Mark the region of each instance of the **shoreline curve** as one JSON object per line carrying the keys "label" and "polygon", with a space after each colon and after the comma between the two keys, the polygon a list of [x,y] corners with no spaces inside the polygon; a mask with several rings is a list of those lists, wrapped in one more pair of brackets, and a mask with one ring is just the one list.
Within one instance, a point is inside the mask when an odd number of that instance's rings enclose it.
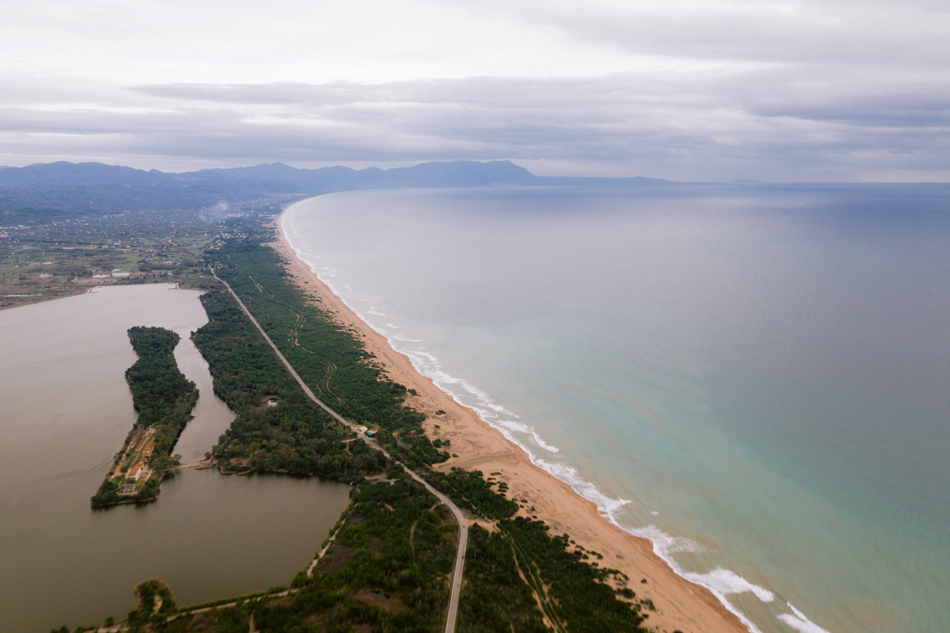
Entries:
{"label": "shoreline curve", "polygon": [[[751,629],[711,591],[682,577],[654,551],[654,544],[647,538],[630,534],[602,515],[594,502],[582,497],[566,483],[532,463],[525,451],[483,420],[471,409],[462,405],[416,370],[407,356],[393,349],[387,339],[359,317],[299,256],[284,233],[283,218],[292,208],[305,200],[286,206],[276,220],[278,242],[269,244],[285,258],[287,270],[295,284],[314,295],[311,299],[346,327],[353,330],[391,378],[418,393],[407,397],[407,404],[428,415],[424,426],[429,437],[451,440],[451,452],[458,455],[436,468],[473,467],[498,473],[495,478],[508,484],[510,499],[528,499],[532,515],[544,521],[556,532],[569,534],[577,543],[604,556],[603,564],[626,573],[639,600],[651,600],[656,607],[656,612],[644,611],[649,616],[643,625],[658,633],[672,633],[676,631],[720,633],[747,633]],[[436,416],[438,409],[446,413]],[[519,514],[530,514],[520,509]]]}

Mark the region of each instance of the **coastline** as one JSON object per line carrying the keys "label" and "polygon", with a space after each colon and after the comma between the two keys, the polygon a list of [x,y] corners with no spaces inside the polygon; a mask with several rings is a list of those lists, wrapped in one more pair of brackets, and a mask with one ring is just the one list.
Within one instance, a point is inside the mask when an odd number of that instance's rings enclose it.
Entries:
{"label": "coastline", "polygon": [[679,576],[654,550],[650,540],[632,535],[613,524],[599,513],[596,504],[581,497],[568,485],[532,463],[524,451],[478,417],[474,411],[461,405],[415,369],[408,357],[394,350],[386,338],[363,321],[300,259],[283,232],[283,219],[291,204],[277,219],[278,242],[271,244],[287,261],[287,269],[294,282],[314,296],[314,300],[362,339],[368,351],[374,354],[392,379],[417,393],[407,397],[407,404],[428,415],[425,426],[429,437],[451,440],[450,451],[457,456],[436,468],[447,470],[454,466],[481,470],[508,484],[510,499],[527,499],[530,512],[520,511],[543,520],[557,532],[569,534],[577,543],[604,556],[603,565],[620,570],[630,577],[630,586],[641,600],[650,600],[656,605],[656,612],[650,612],[645,625],[658,633],[670,633],[674,631],[724,633],[748,630],[737,616],[725,607],[711,591]]}
{"label": "coastline", "polygon": [[78,296],[90,292],[96,288],[101,287],[107,284],[95,284],[97,285],[81,286],[61,295],[51,296],[44,296],[38,300],[27,303],[11,304],[13,305],[0,306],[0,311],[7,310],[44,303],[55,300]]}

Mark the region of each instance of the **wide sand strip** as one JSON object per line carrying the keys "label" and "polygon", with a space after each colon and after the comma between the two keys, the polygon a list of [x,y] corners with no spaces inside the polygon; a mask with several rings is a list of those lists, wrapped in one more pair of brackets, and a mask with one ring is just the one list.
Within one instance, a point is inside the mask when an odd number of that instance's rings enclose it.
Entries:
{"label": "wide sand strip", "polygon": [[[309,266],[299,259],[283,233],[282,216],[278,221],[279,242],[271,245],[288,261],[288,271],[296,283],[324,309],[329,311],[345,326],[356,331],[367,348],[385,368],[391,379],[417,392],[417,396],[409,396],[406,403],[428,415],[425,425],[429,438],[450,439],[449,452],[459,456],[438,467],[445,470],[455,466],[501,474],[494,476],[509,485],[509,498],[527,500],[528,514],[541,519],[559,533],[566,533],[580,545],[603,555],[602,566],[618,569],[630,577],[630,586],[640,599],[652,599],[657,612],[650,612],[646,625],[658,633],[671,633],[677,629],[686,633],[747,631],[738,618],[727,610],[711,592],[676,575],[668,565],[654,553],[650,541],[626,533],[600,515],[595,504],[581,497],[568,485],[532,464],[524,452],[479,418],[474,411],[460,405],[428,379],[417,372],[407,357],[391,348],[385,338],[364,322],[312,272]],[[437,410],[445,411],[445,415],[434,415]]]}

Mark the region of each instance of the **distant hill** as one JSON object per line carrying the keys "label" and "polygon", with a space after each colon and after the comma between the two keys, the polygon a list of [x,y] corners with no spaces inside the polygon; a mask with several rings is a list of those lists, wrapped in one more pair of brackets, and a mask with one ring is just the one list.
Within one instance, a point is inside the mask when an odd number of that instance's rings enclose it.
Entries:
{"label": "distant hill", "polygon": [[524,186],[642,185],[665,182],[641,178],[556,178],[536,176],[509,161],[427,162],[413,167],[386,169],[372,168],[357,170],[341,166],[312,169],[299,169],[280,163],[225,169],[209,169],[192,172],[172,173],[93,163],[59,162],[0,168],[0,212],[6,225],[16,218],[29,217],[33,210],[61,213],[119,213],[126,210],[179,211],[205,208],[223,203],[247,205],[250,201],[262,208],[307,196],[347,190],[413,188]]}
{"label": "distant hill", "polygon": [[387,169],[371,168],[360,170],[339,166],[316,169],[297,169],[281,163],[265,164],[252,167],[206,170],[179,175],[183,178],[198,179],[211,175],[238,180],[251,180],[259,182],[281,182],[316,191],[333,191],[357,189],[456,187],[474,187],[500,185],[517,185],[536,184],[537,178],[525,169],[517,166],[508,161],[477,162],[469,161],[429,162],[412,167]]}
{"label": "distant hill", "polygon": [[69,186],[83,185],[148,184],[159,183],[168,175],[156,170],[148,172],[128,167],[106,165],[101,163],[82,163],[56,162],[45,164],[36,164],[20,168],[11,167],[0,170],[0,186],[29,187]]}
{"label": "distant hill", "polygon": [[127,167],[106,165],[101,163],[79,163],[59,162],[21,167],[0,168],[0,187],[20,187],[37,188],[62,187],[117,186],[131,188],[158,186],[187,187],[202,185],[211,189],[238,189],[244,191],[255,190],[264,193],[314,193],[358,189],[465,187],[528,185],[641,184],[660,181],[642,178],[619,179],[539,177],[507,160],[486,162],[464,161],[423,163],[412,167],[387,169],[371,168],[360,170],[339,166],[316,169],[299,169],[280,163],[265,164],[249,167],[204,170],[181,173],[168,173],[155,170],[146,171]]}
{"label": "distant hill", "polygon": [[407,168],[355,170],[341,166],[316,169],[298,169],[279,163],[228,169],[211,169],[177,174],[152,170],[148,171],[99,163],[79,163],[59,162],[0,170],[0,187],[37,187],[179,185],[184,186],[201,183],[216,186],[224,185],[284,192],[291,190],[317,192],[350,189],[426,187],[447,187],[537,184],[537,177],[508,161],[479,162],[458,161],[449,163],[430,162]]}

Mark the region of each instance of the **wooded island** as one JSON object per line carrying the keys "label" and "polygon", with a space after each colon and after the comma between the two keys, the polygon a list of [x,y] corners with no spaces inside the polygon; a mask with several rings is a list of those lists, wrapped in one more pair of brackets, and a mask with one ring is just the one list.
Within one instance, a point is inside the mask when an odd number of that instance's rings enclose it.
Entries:
{"label": "wooded island", "polygon": [[140,503],[155,500],[165,470],[177,464],[171,453],[175,442],[188,421],[198,397],[197,388],[179,370],[173,352],[180,339],[179,335],[163,327],[131,327],[128,332],[132,346],[139,358],[126,372],[126,379],[132,393],[134,406],[139,415],[105,480],[91,500],[93,507],[102,507],[126,503]]}

